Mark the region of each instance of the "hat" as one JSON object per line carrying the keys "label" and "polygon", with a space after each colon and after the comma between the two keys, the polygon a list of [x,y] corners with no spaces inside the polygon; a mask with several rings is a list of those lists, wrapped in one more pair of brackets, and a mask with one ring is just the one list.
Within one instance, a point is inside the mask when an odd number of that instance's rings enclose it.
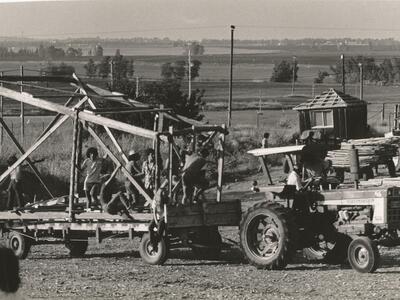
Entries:
{"label": "hat", "polygon": [[135,150],[130,150],[128,154],[128,156],[135,155],[136,154]]}

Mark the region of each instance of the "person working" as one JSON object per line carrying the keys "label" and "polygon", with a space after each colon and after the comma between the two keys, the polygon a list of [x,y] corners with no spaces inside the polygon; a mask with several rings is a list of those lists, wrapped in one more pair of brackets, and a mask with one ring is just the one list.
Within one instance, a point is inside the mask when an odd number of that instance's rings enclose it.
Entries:
{"label": "person working", "polygon": [[208,185],[208,182],[205,177],[205,170],[201,170],[207,162],[205,159],[209,154],[208,149],[201,149],[199,154],[195,153],[191,155],[186,156],[185,164],[182,171],[183,172],[182,177],[183,193],[182,204],[190,203],[197,200],[197,198]]}
{"label": "person working", "polygon": [[143,163],[142,168],[142,172],[144,176],[144,187],[148,195],[152,198],[154,194],[156,170],[155,155],[155,153],[153,149],[149,148],[146,151],[146,159]]}
{"label": "person working", "polygon": [[[127,171],[134,177],[140,175],[140,170],[138,166],[137,167],[137,162],[140,158],[140,155],[133,150],[130,150],[128,156],[128,162],[126,166]],[[125,181],[125,188],[128,200],[128,202],[134,204],[132,205],[137,205],[139,202],[139,194],[135,186],[126,178]]]}
{"label": "person working", "polygon": [[291,185],[295,186],[297,191],[301,190],[302,189],[301,174],[301,168],[297,165],[295,165],[289,175],[287,179],[287,185]]}
{"label": "person working", "polygon": [[89,147],[86,153],[86,159],[82,164],[81,169],[86,169],[86,175],[84,183],[84,190],[86,195],[87,201],[87,209],[90,209],[92,205],[92,199],[94,205],[99,205],[98,194],[99,196],[102,179],[101,175],[103,166],[103,159],[98,156],[98,150],[93,147]]}
{"label": "person working", "polygon": [[[10,181],[9,185],[7,189],[8,194],[7,209],[11,210],[17,207],[21,207],[25,204],[23,203],[22,184],[22,172],[21,167],[20,165],[10,172]],[[16,156],[12,155],[7,161],[8,167],[10,168],[17,160]]]}

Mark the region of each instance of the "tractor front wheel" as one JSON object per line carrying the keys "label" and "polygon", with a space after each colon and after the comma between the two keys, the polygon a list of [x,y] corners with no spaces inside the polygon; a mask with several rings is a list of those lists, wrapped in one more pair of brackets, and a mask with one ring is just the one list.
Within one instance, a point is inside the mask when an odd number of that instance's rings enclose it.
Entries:
{"label": "tractor front wheel", "polygon": [[377,246],[370,238],[366,237],[358,237],[351,242],[348,249],[348,257],[350,264],[352,268],[361,273],[372,273],[377,269],[379,265],[380,255]]}

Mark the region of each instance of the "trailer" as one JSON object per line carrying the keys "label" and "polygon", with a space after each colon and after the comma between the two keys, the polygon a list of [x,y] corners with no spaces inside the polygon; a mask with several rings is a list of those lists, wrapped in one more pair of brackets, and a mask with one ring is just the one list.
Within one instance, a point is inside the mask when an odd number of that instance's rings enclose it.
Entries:
{"label": "trailer", "polygon": [[[217,227],[224,226],[238,226],[241,218],[241,205],[239,199],[224,200],[222,194],[225,136],[228,133],[224,125],[220,126],[209,125],[174,114],[170,109],[162,107],[153,107],[127,98],[123,95],[105,90],[85,83],[75,75],[69,76],[5,76],[1,78],[0,98],[18,101],[21,105],[21,118],[24,114],[23,105],[29,105],[52,112],[57,114],[31,147],[25,150],[1,117],[0,122],[3,129],[20,152],[20,156],[15,163],[0,175],[0,182],[6,180],[12,171],[24,162],[28,164],[48,195],[45,199],[17,209],[0,212],[0,233],[8,245],[19,258],[25,258],[32,246],[40,244],[64,244],[69,250],[71,257],[83,256],[88,248],[88,238],[95,238],[99,243],[106,238],[119,237],[140,238],[140,255],[145,262],[152,264],[163,264],[168,256],[169,249],[175,247],[190,247],[200,256],[217,256],[221,250],[222,240]],[[125,207],[125,213],[112,214],[99,210],[86,211],[82,204],[87,200],[79,196],[78,180],[80,170],[75,166],[80,165],[82,157],[83,131],[88,133],[113,163],[114,169],[104,186],[109,184],[119,171],[132,183],[146,202],[145,207],[140,210],[129,210]],[[212,143],[217,143],[216,153],[217,179],[215,195],[195,204],[177,205],[170,200],[179,198],[179,183],[173,186],[173,167],[177,159],[181,159],[176,142],[176,138],[189,135],[192,140],[192,152],[197,151],[198,143],[194,143],[200,133],[207,137],[199,147]],[[69,192],[68,196],[55,196],[29,157],[46,140],[69,119],[73,119],[73,128]],[[125,166],[128,160],[115,135],[116,130],[131,135],[151,139],[155,153],[155,194],[160,187],[161,175],[161,146],[167,150],[168,162],[166,177],[168,181],[167,200],[159,205],[158,211],[153,198],[129,172]],[[150,113],[154,119],[154,128],[151,130],[119,121],[105,116],[118,113],[144,113]],[[73,87],[74,91],[38,86],[38,82],[63,82]],[[185,123],[186,127],[175,131],[172,125],[165,129],[164,119]],[[117,108],[98,108],[97,99],[104,101],[113,101],[120,104]],[[65,106],[50,100],[56,97],[66,97]],[[99,135],[99,127],[105,133]],[[40,96],[45,93],[48,100]],[[122,195],[121,205],[125,204]]]}

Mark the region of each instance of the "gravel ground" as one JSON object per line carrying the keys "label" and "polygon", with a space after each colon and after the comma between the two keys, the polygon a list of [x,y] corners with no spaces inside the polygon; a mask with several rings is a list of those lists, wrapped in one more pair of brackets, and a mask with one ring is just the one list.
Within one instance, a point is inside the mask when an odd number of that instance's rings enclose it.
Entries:
{"label": "gravel ground", "polygon": [[[130,242],[126,239],[105,240],[100,246],[91,240],[86,258],[76,259],[69,258],[65,247],[61,245],[47,245],[35,246],[26,260],[21,261],[22,294],[31,299],[237,299],[319,299],[323,298],[338,299],[399,299],[400,269],[400,251],[396,249],[382,249],[382,265],[375,274],[360,274],[345,266],[334,266],[322,264],[308,263],[299,255],[285,270],[279,271],[258,270],[245,262],[239,249],[235,246],[230,249],[224,250],[219,261],[205,261],[197,260],[189,249],[172,250],[169,258],[164,266],[152,266],[142,263],[137,248],[137,241]],[[227,227],[220,231],[225,238],[238,239],[237,228]]]}

